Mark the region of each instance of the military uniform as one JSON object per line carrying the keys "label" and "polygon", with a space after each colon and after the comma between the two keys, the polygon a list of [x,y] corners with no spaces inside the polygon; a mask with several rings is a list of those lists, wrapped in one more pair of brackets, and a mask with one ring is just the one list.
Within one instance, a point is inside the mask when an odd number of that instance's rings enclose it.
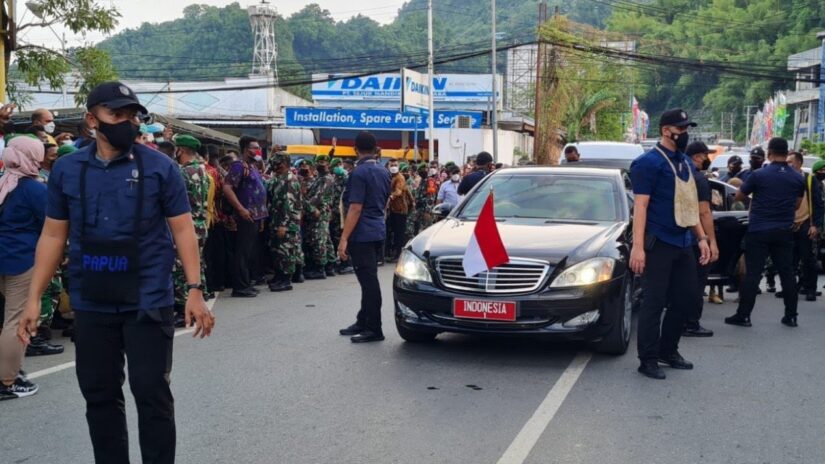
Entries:
{"label": "military uniform", "polygon": [[422,178],[420,183],[414,194],[415,203],[414,222],[414,232],[417,233],[429,227],[433,223],[431,210],[435,204],[436,194],[438,190],[437,183],[434,179],[427,178],[427,179]]}
{"label": "military uniform", "polygon": [[[282,175],[274,175],[267,183],[267,190],[270,201],[268,248],[272,254],[276,277],[285,278],[288,282],[299,266],[303,266],[304,256],[302,249],[300,223],[301,225],[303,199],[301,193],[301,186],[297,176],[288,171]],[[278,237],[278,229],[282,227],[286,229],[286,235],[282,238]]]}
{"label": "military uniform", "polygon": [[307,198],[304,207],[305,240],[312,265],[314,270],[322,272],[327,265],[336,263],[329,231],[331,216],[335,181],[332,175],[327,174],[318,176],[308,188]]}
{"label": "military uniform", "polygon": [[[181,172],[187,192],[196,235],[198,240],[198,247],[199,255],[203,257],[203,250],[208,235],[207,216],[207,210],[210,179],[202,161],[196,158],[180,167]],[[186,299],[188,295],[187,283],[180,258],[176,255],[175,265],[173,271],[175,302],[176,307],[185,307]],[[205,284],[205,261],[201,258],[200,282]]]}

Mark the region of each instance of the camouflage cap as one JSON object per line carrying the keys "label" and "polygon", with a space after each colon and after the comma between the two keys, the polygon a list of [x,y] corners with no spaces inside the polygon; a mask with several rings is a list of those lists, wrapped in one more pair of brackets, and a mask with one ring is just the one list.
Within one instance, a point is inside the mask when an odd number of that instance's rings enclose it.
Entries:
{"label": "camouflage cap", "polygon": [[333,158],[330,162],[330,167],[334,167],[333,168],[342,164],[342,162],[340,158]]}
{"label": "camouflage cap", "polygon": [[317,157],[316,155],[315,161],[316,163],[325,162],[329,162],[329,156],[325,155],[318,155]]}
{"label": "camouflage cap", "polygon": [[188,148],[193,150],[197,150],[201,147],[201,143],[198,139],[191,135],[187,134],[179,134],[174,139],[174,143],[179,147],[183,147]]}

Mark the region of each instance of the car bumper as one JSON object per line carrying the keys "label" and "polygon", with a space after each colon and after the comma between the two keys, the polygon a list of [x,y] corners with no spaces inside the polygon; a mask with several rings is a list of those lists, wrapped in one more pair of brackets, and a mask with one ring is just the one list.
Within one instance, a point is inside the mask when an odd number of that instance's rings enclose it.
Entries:
{"label": "car bumper", "polygon": [[[436,333],[444,332],[497,335],[532,335],[571,340],[598,341],[611,330],[616,311],[624,311],[622,292],[624,276],[617,277],[610,281],[591,286],[565,289],[546,289],[527,295],[482,295],[456,292],[439,288],[432,284],[410,281],[396,276],[394,280],[394,304],[396,324],[412,330]],[[516,320],[511,322],[496,322],[458,318],[453,315],[453,301],[457,299],[512,301],[516,303]],[[593,310],[599,310],[599,318],[590,324],[577,327],[564,326],[565,322]]]}

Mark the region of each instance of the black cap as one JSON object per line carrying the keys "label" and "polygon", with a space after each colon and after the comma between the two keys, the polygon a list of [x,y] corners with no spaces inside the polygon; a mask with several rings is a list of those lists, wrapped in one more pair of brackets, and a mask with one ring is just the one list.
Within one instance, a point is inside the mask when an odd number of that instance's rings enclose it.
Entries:
{"label": "black cap", "polygon": [[[765,156],[765,152],[761,147],[757,146],[750,151],[750,156],[759,158],[764,159],[766,155]],[[785,150],[787,153],[787,142],[785,146]]]}
{"label": "black cap", "polygon": [[132,89],[120,82],[116,81],[103,83],[92,89],[87,98],[87,109],[100,105],[104,106],[110,109],[118,109],[130,106],[136,106],[139,111],[148,115],[148,110],[142,105]]}
{"label": "black cap", "polygon": [[375,136],[371,132],[365,131],[361,131],[357,136],[355,140],[355,147],[357,151],[367,153],[374,153],[377,147],[377,142]]}
{"label": "black cap", "polygon": [[687,114],[684,110],[678,108],[676,109],[668,110],[663,113],[660,119],[659,127],[669,126],[684,127],[690,126],[691,127],[695,127],[698,125],[694,122],[690,121]]}
{"label": "black cap", "polygon": [[743,164],[743,161],[741,157],[737,155],[734,155],[729,158],[727,163],[728,165],[737,164]]}
{"label": "black cap", "polygon": [[768,151],[773,154],[780,155],[787,155],[789,150],[788,146],[788,142],[784,138],[780,138],[776,137],[769,140],[768,145]]}
{"label": "black cap", "polygon": [[712,152],[703,141],[694,141],[688,145],[685,152],[687,156],[693,156],[697,154],[708,154]]}
{"label": "black cap", "polygon": [[484,166],[488,164],[493,162],[493,159],[491,154],[485,151],[481,151],[476,157],[475,163],[479,166]]}

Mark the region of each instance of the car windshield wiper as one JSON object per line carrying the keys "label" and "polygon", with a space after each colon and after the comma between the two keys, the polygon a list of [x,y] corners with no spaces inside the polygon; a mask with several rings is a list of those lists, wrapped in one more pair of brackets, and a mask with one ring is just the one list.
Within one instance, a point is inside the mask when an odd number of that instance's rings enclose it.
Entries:
{"label": "car windshield wiper", "polygon": [[576,224],[591,225],[595,225],[599,223],[596,221],[581,220],[571,219],[550,219],[545,221],[546,224]]}
{"label": "car windshield wiper", "polygon": [[[463,220],[474,221],[478,219],[478,216],[460,216],[456,219]],[[495,218],[496,222],[505,222],[507,218],[497,217]]]}

